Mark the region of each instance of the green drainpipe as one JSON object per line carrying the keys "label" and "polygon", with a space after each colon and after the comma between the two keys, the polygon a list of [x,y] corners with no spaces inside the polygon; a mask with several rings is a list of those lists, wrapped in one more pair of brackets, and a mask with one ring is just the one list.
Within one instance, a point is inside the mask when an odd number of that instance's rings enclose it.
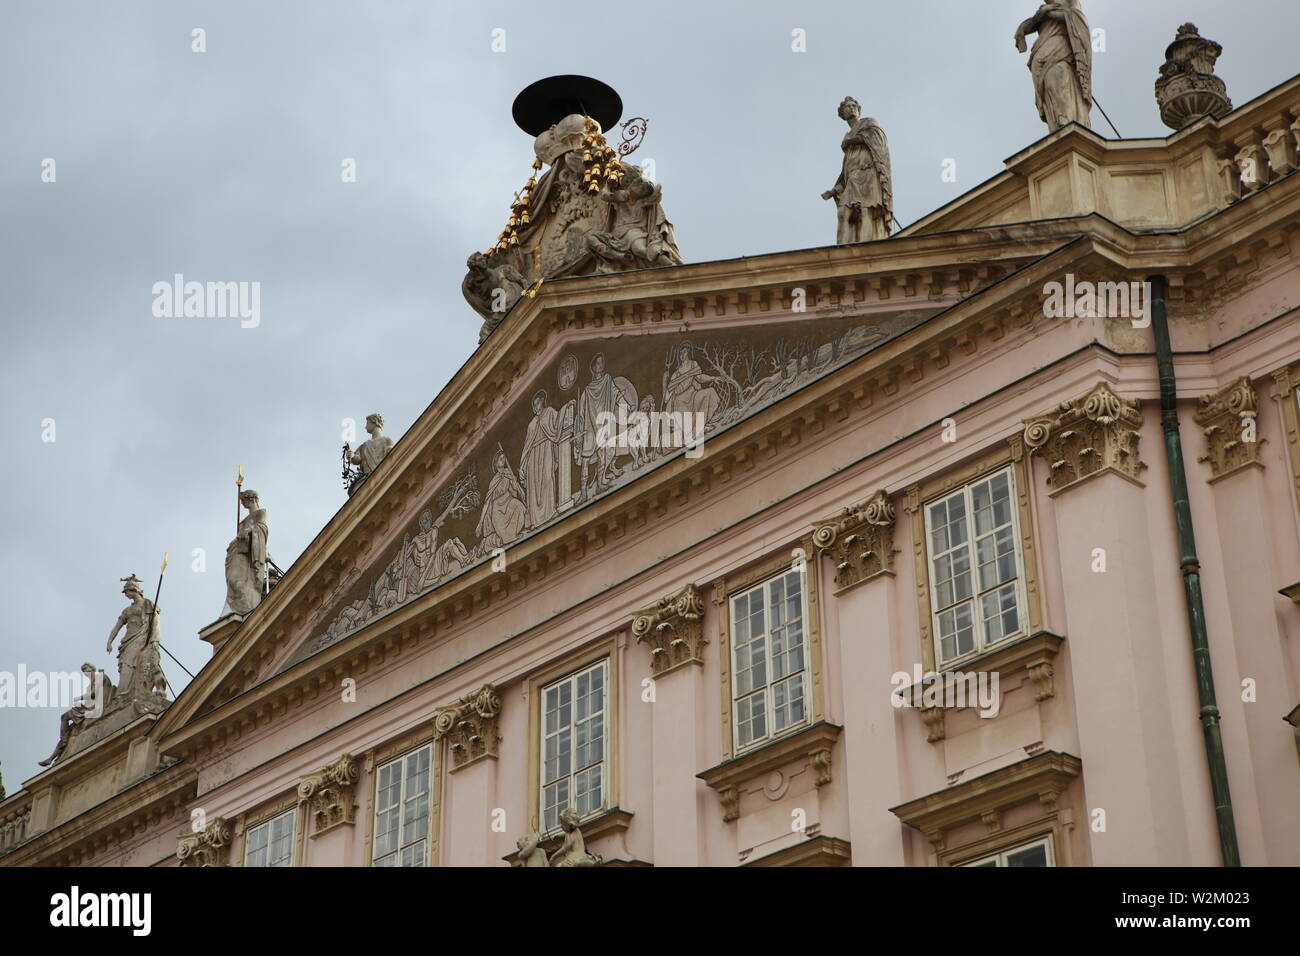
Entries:
{"label": "green drainpipe", "polygon": [[1149,276],[1149,303],[1156,348],[1163,434],[1177,528],[1179,555],[1200,707],[1199,714],[1203,729],[1223,862],[1224,866],[1241,866],[1215,692],[1200,576],[1176,404],[1176,380],[1166,312],[1166,284],[1164,276]]}

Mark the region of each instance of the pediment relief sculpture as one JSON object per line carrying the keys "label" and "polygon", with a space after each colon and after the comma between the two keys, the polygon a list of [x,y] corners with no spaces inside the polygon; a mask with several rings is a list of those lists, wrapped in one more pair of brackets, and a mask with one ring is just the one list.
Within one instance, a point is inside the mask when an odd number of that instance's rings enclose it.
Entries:
{"label": "pediment relief sculpture", "polygon": [[918,324],[922,314],[902,312],[853,325],[840,318],[814,319],[764,326],[749,333],[727,330],[684,337],[668,332],[620,342],[617,353],[601,342],[575,343],[542,371],[517,402],[503,410],[428,507],[420,510],[412,527],[341,598],[324,627],[304,644],[290,663],[314,653],[481,562],[497,560],[517,542],[642,475],[671,457],[706,448],[709,435],[753,414]]}

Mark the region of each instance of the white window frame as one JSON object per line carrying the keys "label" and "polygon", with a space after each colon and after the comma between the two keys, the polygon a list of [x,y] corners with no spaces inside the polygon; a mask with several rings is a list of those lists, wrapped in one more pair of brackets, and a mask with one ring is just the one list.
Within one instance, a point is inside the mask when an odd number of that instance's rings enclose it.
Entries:
{"label": "white window frame", "polygon": [[[424,845],[422,866],[430,866],[433,840],[432,826],[434,817],[435,788],[438,784],[436,773],[435,749],[432,743],[424,743],[376,766],[374,781],[374,806],[371,842],[371,866],[385,866],[402,867],[403,852],[423,841]],[[424,834],[410,841],[403,841],[405,809],[408,803],[419,798],[423,794],[426,805]],[[397,846],[382,856],[376,855],[377,842],[380,837],[380,814],[394,808],[398,809]],[[410,792],[409,785],[414,776],[406,772],[406,760],[418,757],[423,753],[428,754],[428,782],[425,790]],[[380,806],[384,771],[395,765],[399,766],[401,775],[398,802],[394,805]]]}
{"label": "white window frame", "polygon": [[[243,866],[256,868],[261,867],[291,867],[295,865],[295,856],[297,832],[297,808],[294,807],[247,828],[244,835],[244,855]],[[274,826],[287,818],[289,822],[288,843],[288,855],[283,863],[272,862],[271,849],[274,844]],[[266,830],[267,838],[265,849],[267,862],[263,864],[250,864],[250,855],[253,850],[252,845],[255,833]]]}
{"label": "white window frame", "polygon": [[[799,569],[786,569],[727,596],[731,662],[731,728],[736,754],[747,752],[808,726],[812,719],[814,693],[810,663],[812,648],[810,632],[808,587],[810,583],[807,572]],[[793,576],[799,581],[802,654],[802,667],[780,678],[781,682],[790,681],[797,673],[802,675],[803,699],[803,717],[780,730],[775,730],[775,699],[771,669],[771,618],[770,587],[777,580]],[[737,638],[737,601],[760,589],[763,593],[765,630],[764,636],[769,642],[765,648],[766,669],[765,698],[765,736],[741,744],[740,698],[752,696],[758,689],[752,688],[743,695],[737,692],[741,669],[738,656],[741,645]],[[752,643],[752,637],[744,645]]]}
{"label": "white window frame", "polygon": [[1043,837],[1009,847],[998,852],[990,854],[959,864],[960,867],[972,867],[984,865],[992,861],[995,867],[1002,868],[1007,868],[1007,857],[1013,854],[1019,853],[1037,846],[1042,845],[1046,847],[1046,867],[1055,867],[1054,840],[1050,834]]}
{"label": "white window frame", "polygon": [[[557,807],[555,824],[547,826],[546,792],[548,785],[553,785],[564,777],[547,782],[547,740],[558,735],[566,728],[559,728],[553,733],[547,733],[547,693],[568,683],[571,687],[571,719],[567,726],[570,736],[570,764],[567,776],[569,799],[567,806],[577,809],[574,803],[578,775],[598,767],[600,778],[600,799],[597,804],[579,815],[581,820],[589,819],[606,810],[610,791],[611,709],[610,658],[601,658],[539,688],[538,787],[538,814],[542,833],[548,834],[560,831],[558,816],[566,807]],[[576,763],[578,720],[577,716],[578,682],[581,677],[597,670],[601,672],[602,687],[601,724],[601,755],[599,761],[579,767]],[[594,713],[585,719],[590,721]]]}
{"label": "white window frame", "polygon": [[[953,664],[975,658],[1003,644],[1028,634],[1030,610],[1026,593],[1023,542],[1021,531],[1016,470],[1011,463],[980,476],[956,488],[930,499],[923,504],[927,589],[929,593],[932,643],[936,669],[950,668]],[[980,600],[983,594],[979,587],[972,488],[991,481],[1004,474],[1008,480],[1010,524],[1016,573],[1015,587],[1018,629],[994,641],[987,640]],[[949,607],[939,608],[938,583],[935,576],[931,507],[958,495],[964,496],[967,537],[965,545],[972,562],[969,571],[972,587],[971,597],[966,599],[972,606],[974,641],[972,650],[947,658],[942,655],[942,630],[939,615]]]}

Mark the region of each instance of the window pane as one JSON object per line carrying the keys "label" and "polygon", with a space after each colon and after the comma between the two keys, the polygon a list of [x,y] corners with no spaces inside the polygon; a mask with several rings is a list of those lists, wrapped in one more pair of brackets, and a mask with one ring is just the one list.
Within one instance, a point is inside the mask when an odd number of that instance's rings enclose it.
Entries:
{"label": "window pane", "polygon": [[1047,848],[1046,843],[1040,843],[1032,846],[1010,851],[1006,855],[1006,867],[1045,867],[1049,866]]}
{"label": "window pane", "polygon": [[543,828],[548,831],[558,828],[560,812],[571,806],[583,817],[603,808],[603,776],[607,661],[602,662],[561,680],[543,689],[543,704],[552,708],[545,723],[542,742],[542,785],[541,801]]}
{"label": "window pane", "polygon": [[732,597],[730,607],[748,612],[743,618],[735,618],[732,625],[733,715],[736,746],[743,748],[764,741],[774,734],[805,722],[807,717],[804,680],[806,657],[804,614],[804,590],[805,572],[788,571]]}
{"label": "window pane", "polygon": [[374,866],[426,866],[426,847],[429,834],[429,807],[432,772],[432,745],[426,745],[380,767],[378,775],[372,861]]}

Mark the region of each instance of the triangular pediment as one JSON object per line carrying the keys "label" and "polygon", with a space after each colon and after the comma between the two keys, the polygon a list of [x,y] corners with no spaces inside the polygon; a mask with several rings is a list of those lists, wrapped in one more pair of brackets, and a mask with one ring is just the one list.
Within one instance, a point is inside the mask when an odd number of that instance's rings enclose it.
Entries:
{"label": "triangular pediment", "polygon": [[676,323],[610,335],[567,336],[554,344],[547,359],[527,378],[464,455],[452,475],[428,496],[419,510],[366,572],[357,576],[316,631],[280,663],[285,668],[333,644],[480,563],[507,560],[510,548],[679,456],[703,455],[711,437],[767,408],[933,316],[942,307],[926,302],[861,314],[796,315],[787,319],[687,329]]}

